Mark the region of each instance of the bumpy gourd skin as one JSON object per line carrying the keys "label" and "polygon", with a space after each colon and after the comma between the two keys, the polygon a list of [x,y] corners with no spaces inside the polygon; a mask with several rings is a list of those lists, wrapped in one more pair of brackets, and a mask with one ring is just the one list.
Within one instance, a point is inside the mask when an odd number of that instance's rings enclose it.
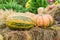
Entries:
{"label": "bumpy gourd skin", "polygon": [[6,25],[10,28],[19,29],[29,29],[33,27],[34,27],[35,23],[31,18],[24,16],[18,15],[20,16],[16,15],[18,16],[14,15],[16,16],[8,17],[6,21]]}

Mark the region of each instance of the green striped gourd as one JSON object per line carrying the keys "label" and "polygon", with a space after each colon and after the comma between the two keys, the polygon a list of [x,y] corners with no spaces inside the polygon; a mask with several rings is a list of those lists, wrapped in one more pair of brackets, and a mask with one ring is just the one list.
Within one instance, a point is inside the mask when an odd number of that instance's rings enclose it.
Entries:
{"label": "green striped gourd", "polygon": [[7,17],[6,24],[9,28],[20,29],[28,29],[34,27],[35,23],[32,18],[31,18],[24,14],[20,14],[16,13],[18,14],[13,14]]}

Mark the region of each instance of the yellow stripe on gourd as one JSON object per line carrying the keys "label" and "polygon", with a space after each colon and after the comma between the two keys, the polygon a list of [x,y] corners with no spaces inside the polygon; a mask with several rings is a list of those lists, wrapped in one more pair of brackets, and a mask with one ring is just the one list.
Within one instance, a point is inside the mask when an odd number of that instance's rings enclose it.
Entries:
{"label": "yellow stripe on gourd", "polygon": [[8,24],[13,23],[11,22],[22,23],[20,22],[30,24],[35,24],[32,22],[30,22],[22,20],[8,20]]}

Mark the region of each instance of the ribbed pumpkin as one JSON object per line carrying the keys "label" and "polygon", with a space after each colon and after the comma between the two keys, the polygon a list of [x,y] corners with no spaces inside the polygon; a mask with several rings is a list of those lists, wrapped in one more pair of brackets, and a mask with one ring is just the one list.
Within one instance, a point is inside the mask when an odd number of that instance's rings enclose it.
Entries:
{"label": "ribbed pumpkin", "polygon": [[13,14],[9,16],[8,16],[6,21],[6,25],[11,28],[20,29],[28,29],[34,27],[35,23],[36,22],[32,21],[34,20],[24,14]]}
{"label": "ribbed pumpkin", "polygon": [[45,28],[53,24],[53,17],[51,15],[47,14],[41,14],[43,15],[37,14],[36,17],[36,24],[37,26],[41,26],[41,27]]}

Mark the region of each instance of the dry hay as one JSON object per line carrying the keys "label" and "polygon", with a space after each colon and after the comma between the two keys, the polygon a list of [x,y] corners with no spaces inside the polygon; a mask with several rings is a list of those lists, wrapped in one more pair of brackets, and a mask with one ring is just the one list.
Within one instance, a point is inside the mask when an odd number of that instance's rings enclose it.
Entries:
{"label": "dry hay", "polygon": [[28,31],[24,31],[14,30],[8,30],[7,32],[6,28],[4,33],[4,31],[0,34],[2,34],[4,38],[2,39],[7,40],[30,40],[30,36],[28,36]]}
{"label": "dry hay", "polygon": [[31,30],[30,33],[32,34],[33,40],[57,40],[57,32],[52,30],[44,29],[39,28],[37,29],[35,28]]}
{"label": "dry hay", "polygon": [[47,13],[53,16],[54,19],[56,24],[60,24],[60,4],[56,4],[58,5],[55,5],[52,9],[48,11],[48,10],[46,7],[47,10],[45,10],[46,12]]}
{"label": "dry hay", "polygon": [[4,10],[0,9],[0,29],[2,27],[3,29],[6,25],[5,26],[6,18],[6,17],[10,15],[11,14],[17,13],[11,9],[9,10]]}
{"label": "dry hay", "polygon": [[[3,38],[4,40],[59,40],[60,39],[60,32],[57,31],[55,30],[51,30],[51,29],[32,28],[31,30],[28,31],[20,31],[20,30],[9,30],[8,29],[6,30],[5,28],[5,32],[4,31],[1,33],[3,35],[4,38]],[[7,30],[8,30],[8,31]]]}
{"label": "dry hay", "polygon": [[26,34],[24,32],[14,31],[10,31],[12,32],[4,33],[4,40],[26,40]]}

